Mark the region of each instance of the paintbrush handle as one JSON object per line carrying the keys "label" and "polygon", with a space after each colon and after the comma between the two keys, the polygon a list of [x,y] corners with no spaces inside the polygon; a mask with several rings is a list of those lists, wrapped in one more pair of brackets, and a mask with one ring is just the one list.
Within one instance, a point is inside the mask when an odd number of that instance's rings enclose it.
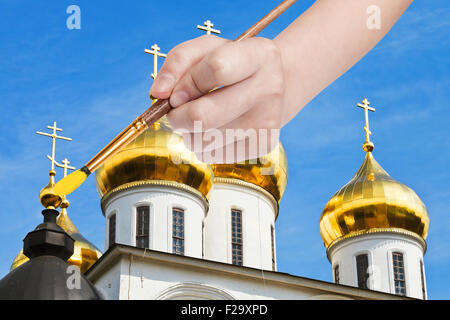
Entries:
{"label": "paintbrush handle", "polygon": [[88,170],[87,175],[93,172],[101,166],[104,162],[122,149],[137,137],[148,128],[147,124],[142,117],[139,117],[134,121],[118,135],[110,142],[87,163],[83,166],[84,171]]}
{"label": "paintbrush handle", "polygon": [[275,8],[246,31],[238,37],[235,41],[240,41],[246,38],[254,37],[272,22],[297,1],[298,0],[284,0]]}
{"label": "paintbrush handle", "polygon": [[170,104],[168,99],[160,99],[162,100],[158,100],[140,116],[146,122],[147,126],[151,126],[151,125],[169,112],[172,108]]}

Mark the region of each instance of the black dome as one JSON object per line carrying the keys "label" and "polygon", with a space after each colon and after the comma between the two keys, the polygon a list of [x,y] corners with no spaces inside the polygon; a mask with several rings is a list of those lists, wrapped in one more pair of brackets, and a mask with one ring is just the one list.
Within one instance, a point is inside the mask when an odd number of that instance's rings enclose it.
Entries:
{"label": "black dome", "polygon": [[27,234],[24,240],[24,253],[30,260],[12,271],[3,278],[0,282],[0,300],[97,300],[102,299],[101,295],[83,274],[73,266],[69,265],[66,261],[73,254],[74,246],[74,239],[69,236],[63,229],[56,224],[56,218],[60,212],[47,209],[42,212],[44,216],[44,222],[37,226],[35,230]]}
{"label": "black dome", "polygon": [[0,282],[0,300],[4,300],[8,299],[15,300],[97,300],[101,299],[101,295],[91,283],[86,278],[83,274],[79,273],[80,278],[79,289],[69,289],[67,282],[71,283],[71,279],[68,278],[74,275],[73,271],[68,273],[68,269],[71,265],[59,258],[54,256],[43,255],[34,258],[10,272]]}

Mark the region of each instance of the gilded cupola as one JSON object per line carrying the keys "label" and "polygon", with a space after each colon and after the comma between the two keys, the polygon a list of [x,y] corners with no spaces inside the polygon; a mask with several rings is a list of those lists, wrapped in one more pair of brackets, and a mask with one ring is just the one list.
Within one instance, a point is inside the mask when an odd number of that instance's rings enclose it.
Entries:
{"label": "gilded cupola", "polygon": [[110,159],[96,171],[96,181],[100,195],[104,198],[116,191],[142,185],[167,185],[181,188],[185,188],[206,198],[212,186],[212,174],[211,166],[198,160],[193,152],[186,148],[181,134],[174,132],[165,117],[154,124],[137,138]]}
{"label": "gilded cupola", "polygon": [[[320,221],[320,232],[324,243],[327,248],[343,239],[367,233],[386,232],[394,232],[408,234],[424,242],[427,235],[429,224],[429,218],[427,210],[423,202],[412,189],[395,180],[377,163],[372,154],[374,146],[369,138],[370,134],[367,111],[376,111],[369,107],[366,111],[366,141],[363,146],[366,155],[363,163],[353,178],[330,198],[324,209]],[[368,107],[368,101],[364,99],[364,106]]]}
{"label": "gilded cupola", "polygon": [[257,159],[249,160],[238,163],[228,164],[216,164],[212,165],[215,181],[233,182],[233,180],[237,180],[247,182],[262,188],[271,194],[278,203],[280,202],[286,188],[288,179],[288,170],[287,157],[283,146],[280,141],[277,146],[269,153]]}

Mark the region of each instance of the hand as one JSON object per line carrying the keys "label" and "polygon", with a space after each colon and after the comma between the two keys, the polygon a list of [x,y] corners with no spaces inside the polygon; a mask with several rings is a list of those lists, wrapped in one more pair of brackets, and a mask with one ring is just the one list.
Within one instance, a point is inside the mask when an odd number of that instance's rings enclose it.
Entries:
{"label": "hand", "polygon": [[169,112],[168,119],[174,130],[182,132],[186,146],[196,153],[199,160],[211,163],[227,163],[256,158],[269,152],[277,145],[283,116],[283,104],[285,89],[285,78],[280,51],[272,40],[261,38],[252,38],[234,42],[211,35],[207,35],[182,43],[170,51],[150,91],[151,95],[160,99],[170,98],[170,103],[174,109]]}

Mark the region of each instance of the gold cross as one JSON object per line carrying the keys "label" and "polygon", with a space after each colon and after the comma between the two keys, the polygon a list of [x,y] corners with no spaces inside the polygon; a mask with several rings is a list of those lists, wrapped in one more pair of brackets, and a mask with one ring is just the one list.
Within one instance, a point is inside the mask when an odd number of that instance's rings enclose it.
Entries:
{"label": "gold cross", "polygon": [[220,34],[221,32],[222,31],[211,28],[215,25],[209,20],[208,20],[203,23],[204,26],[198,25],[197,24],[197,29],[199,29],[207,32],[205,33],[207,34],[211,34],[211,32],[216,34]]}
{"label": "gold cross", "polygon": [[39,135],[47,136],[51,138],[52,138],[52,156],[47,155],[47,158],[50,159],[51,163],[51,171],[54,172],[55,162],[56,164],[55,155],[55,151],[56,139],[59,139],[68,141],[72,141],[72,139],[66,137],[58,136],[57,131],[63,131],[62,129],[58,128],[57,129],[56,122],[55,123],[54,121],[53,126],[47,126],[48,129],[53,130],[52,134],[40,132],[39,131],[35,132]]}
{"label": "gold cross", "polygon": [[370,141],[370,136],[372,133],[369,128],[369,115],[368,111],[370,111],[375,112],[375,108],[369,107],[370,103],[366,98],[361,102],[363,103],[358,103],[357,106],[364,109],[365,111],[365,125],[364,130],[366,133],[366,142],[369,143]]}
{"label": "gold cross", "polygon": [[[68,170],[74,170],[77,168],[70,166],[69,167],[70,162],[66,157],[62,162],[62,164],[59,164],[59,163],[55,161],[55,165],[60,168],[63,168],[64,170],[64,177],[66,177],[68,172]],[[48,155],[47,157],[50,159],[50,158]]]}
{"label": "gold cross", "polygon": [[165,58],[168,56],[165,54],[160,52],[160,49],[157,44],[155,44],[150,48],[153,50],[146,49],[144,50],[146,53],[154,55],[154,70],[151,76],[153,79],[154,80],[156,78],[158,70],[158,56],[161,57]]}

